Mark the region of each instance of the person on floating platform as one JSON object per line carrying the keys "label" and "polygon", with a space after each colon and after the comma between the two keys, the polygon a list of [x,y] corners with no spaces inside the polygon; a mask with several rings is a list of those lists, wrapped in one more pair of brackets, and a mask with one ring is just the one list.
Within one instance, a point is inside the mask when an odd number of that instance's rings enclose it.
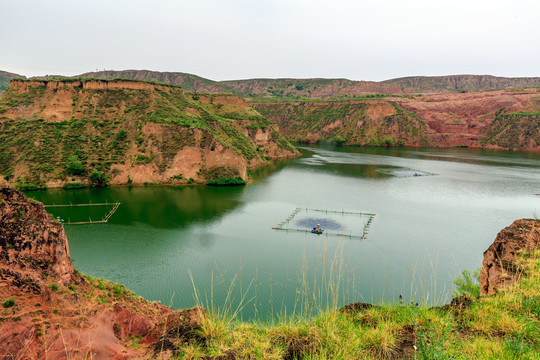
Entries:
{"label": "person on floating platform", "polygon": [[315,227],[313,227],[312,232],[317,233],[322,233],[322,229],[320,228],[320,224],[316,224],[318,225]]}

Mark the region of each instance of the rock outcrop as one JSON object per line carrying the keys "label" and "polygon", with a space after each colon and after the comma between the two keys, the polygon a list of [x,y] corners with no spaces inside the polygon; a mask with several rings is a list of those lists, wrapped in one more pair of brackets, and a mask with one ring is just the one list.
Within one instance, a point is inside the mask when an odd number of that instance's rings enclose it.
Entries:
{"label": "rock outcrop", "polygon": [[533,219],[521,219],[514,221],[511,225],[500,231],[495,240],[484,253],[484,258],[480,278],[481,295],[491,295],[496,293],[498,289],[502,289],[507,287],[516,281],[521,271],[521,267],[516,262],[516,256],[521,251],[529,251],[540,247],[540,221]]}
{"label": "rock outcrop", "polygon": [[[27,279],[35,275],[41,277],[39,272],[47,273],[60,281],[63,285],[67,286],[74,281],[81,280],[76,274],[70,258],[67,240],[62,224],[54,220],[44,209],[42,204],[28,200],[23,194],[8,188],[1,188],[0,193],[0,254],[1,268],[5,274],[9,272],[14,277],[12,281],[17,281],[16,270],[20,273],[24,273]],[[37,292],[41,291],[38,278],[27,281],[27,285]]]}
{"label": "rock outcrop", "polygon": [[75,270],[69,257],[69,250],[63,226],[55,221],[44,209],[42,204],[34,202],[13,189],[0,188],[0,304],[0,359],[111,359],[150,358],[155,355],[173,355],[180,343],[200,341],[199,332],[201,323],[207,315],[205,310],[197,307],[179,312],[170,309],[158,303],[151,303],[137,296],[122,286],[103,280],[84,276]]}

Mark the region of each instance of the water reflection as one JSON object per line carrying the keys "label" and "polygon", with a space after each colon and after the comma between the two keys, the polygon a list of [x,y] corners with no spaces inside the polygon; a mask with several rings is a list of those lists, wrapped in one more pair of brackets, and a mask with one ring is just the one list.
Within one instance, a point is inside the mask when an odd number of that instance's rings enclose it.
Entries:
{"label": "water reflection", "polygon": [[250,180],[252,184],[254,184],[265,179],[271,175],[274,175],[286,168],[288,164],[295,160],[295,158],[288,158],[284,159],[279,159],[271,160],[267,165],[256,168],[250,170]]}
{"label": "water reflection", "polygon": [[[28,193],[29,196],[46,204],[84,204],[88,203],[121,202],[120,206],[114,215],[110,218],[109,223],[127,225],[138,223],[147,224],[157,228],[170,229],[187,226],[194,223],[208,223],[216,220],[237,207],[245,187],[236,187],[220,188],[201,186],[186,186],[182,187],[162,186],[149,186],[147,187],[113,187],[101,189],[59,190],[40,191]],[[46,208],[50,213],[65,220],[77,221],[100,220],[110,209],[110,207],[86,207]]]}

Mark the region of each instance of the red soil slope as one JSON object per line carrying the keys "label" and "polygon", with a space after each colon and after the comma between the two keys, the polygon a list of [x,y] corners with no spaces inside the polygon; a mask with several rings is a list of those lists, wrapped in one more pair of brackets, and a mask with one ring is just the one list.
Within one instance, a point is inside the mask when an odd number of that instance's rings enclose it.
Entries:
{"label": "red soil slope", "polygon": [[[464,146],[479,147],[483,145],[479,142],[487,135],[486,130],[498,114],[520,112],[540,112],[540,89],[529,89],[527,90],[507,90],[472,93],[454,93],[434,95],[418,98],[403,99],[401,106],[407,110],[413,112],[422,120],[426,122],[429,128],[428,132],[431,138],[440,147],[453,146]],[[540,143],[537,142],[531,146],[525,146],[524,149],[531,150],[539,150]],[[497,148],[501,146],[489,146],[485,146]]]}
{"label": "red soil slope", "polygon": [[191,331],[199,326],[206,313],[203,309],[197,308],[176,312],[158,303],[151,303],[135,295],[123,287],[103,280],[85,277],[75,270],[70,259],[67,241],[63,226],[46,213],[42,204],[27,199],[23,194],[7,188],[0,188],[0,303],[0,359],[112,359],[149,358],[156,354],[173,350],[175,341],[191,341]]}

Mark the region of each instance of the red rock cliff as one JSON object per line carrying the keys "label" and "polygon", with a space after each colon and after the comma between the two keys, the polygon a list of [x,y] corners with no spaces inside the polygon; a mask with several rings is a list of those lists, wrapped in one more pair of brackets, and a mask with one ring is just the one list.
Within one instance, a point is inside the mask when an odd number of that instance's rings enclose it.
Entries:
{"label": "red rock cliff", "polygon": [[[161,356],[165,349],[171,356],[176,349],[175,343],[198,341],[194,336],[207,313],[199,307],[177,313],[158,303],[151,303],[138,297],[122,286],[101,279],[87,278],[76,272],[69,257],[68,243],[62,225],[58,223],[44,210],[43,205],[27,199],[23,194],[8,188],[0,188],[0,301],[3,305],[0,309],[0,359],[143,359]],[[137,350],[129,346],[138,338]]]}
{"label": "red rock cliff", "polygon": [[12,271],[16,269],[26,272],[37,270],[48,273],[58,278],[64,285],[68,285],[76,278],[75,271],[70,258],[66,235],[62,225],[46,213],[42,204],[28,200],[23,194],[8,188],[2,188],[0,192],[0,265],[6,271]]}
{"label": "red rock cliff", "polygon": [[540,247],[540,222],[533,219],[521,219],[513,222],[513,224],[500,231],[495,240],[484,253],[484,258],[482,266],[480,282],[481,290],[481,295],[491,295],[496,293],[498,289],[505,288],[515,282],[520,273],[520,269],[516,263],[516,256],[521,250],[529,251]]}
{"label": "red rock cliff", "polygon": [[[169,85],[162,85],[145,82],[122,80],[86,80],[81,81],[75,80],[71,81],[41,80],[23,80],[15,79],[10,82],[10,89],[14,91],[25,92],[38,87],[45,87],[49,90],[55,90],[69,88],[77,88],[95,90],[129,89],[134,90],[146,90],[151,91],[157,89],[163,91],[169,91],[172,87]],[[175,87],[177,89],[181,88]]]}

